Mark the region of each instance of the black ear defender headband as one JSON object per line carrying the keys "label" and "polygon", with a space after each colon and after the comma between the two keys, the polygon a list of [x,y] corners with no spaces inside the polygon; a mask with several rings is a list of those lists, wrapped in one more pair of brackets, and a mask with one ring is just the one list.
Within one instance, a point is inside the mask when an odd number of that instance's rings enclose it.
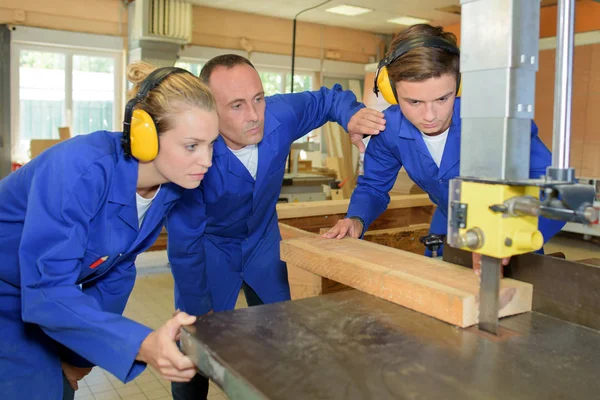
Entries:
{"label": "black ear defender headband", "polygon": [[[449,41],[437,36],[423,36],[400,41],[392,53],[380,61],[378,65],[374,80],[373,91],[377,97],[380,92],[386,101],[391,104],[398,104],[398,99],[394,82],[390,79],[387,68],[393,62],[411,50],[420,47],[438,48],[453,54],[460,56],[460,52],[459,48]],[[460,87],[460,73],[457,84],[457,94],[459,93]]]}
{"label": "black ear defender headband", "polygon": [[143,110],[139,109],[134,109],[137,104],[144,100],[146,96],[166,78],[172,74],[181,73],[191,73],[184,69],[175,67],[165,67],[156,69],[148,75],[140,85],[140,88],[136,96],[128,102],[125,109],[123,125],[122,145],[126,155],[133,157],[143,162],[148,162],[154,160],[158,153],[159,147],[158,132],[155,122],[150,114]]}

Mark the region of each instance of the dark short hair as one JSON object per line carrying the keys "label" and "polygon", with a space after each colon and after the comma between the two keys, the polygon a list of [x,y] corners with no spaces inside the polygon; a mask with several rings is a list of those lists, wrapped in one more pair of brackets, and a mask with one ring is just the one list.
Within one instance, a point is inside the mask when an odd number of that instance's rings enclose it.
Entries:
{"label": "dark short hair", "polygon": [[[418,47],[407,52],[391,63],[387,68],[390,79],[394,82],[404,81],[417,82],[426,80],[433,77],[437,78],[444,74],[448,73],[459,76],[460,70],[460,56],[443,49],[428,47]],[[422,37],[438,37],[447,41],[451,45],[457,46],[457,38],[453,33],[444,31],[443,27],[424,24],[418,24],[409,27],[397,34],[392,43],[388,52],[388,56],[392,55],[395,48],[406,41]]]}
{"label": "dark short hair", "polygon": [[228,70],[238,65],[246,64],[250,66],[254,69],[256,69],[252,63],[245,57],[234,54],[223,54],[215,57],[208,61],[202,68],[199,77],[207,84],[214,69],[220,66],[226,67]]}

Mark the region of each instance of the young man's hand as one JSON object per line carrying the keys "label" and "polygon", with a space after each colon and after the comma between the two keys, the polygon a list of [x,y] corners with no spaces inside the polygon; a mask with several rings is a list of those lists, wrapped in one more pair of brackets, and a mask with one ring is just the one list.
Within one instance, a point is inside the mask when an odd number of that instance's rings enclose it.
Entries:
{"label": "young man's hand", "polygon": [[327,232],[323,234],[323,237],[331,239],[341,239],[347,236],[354,238],[359,238],[363,230],[363,227],[361,222],[355,219],[345,218],[346,219],[339,220],[334,227],[333,227]]}
{"label": "young man's hand", "polygon": [[362,108],[352,116],[348,124],[348,132],[351,142],[358,148],[361,153],[364,153],[365,147],[363,140],[364,135],[377,135],[385,129],[386,122],[384,118],[384,114],[376,110],[368,108]]}

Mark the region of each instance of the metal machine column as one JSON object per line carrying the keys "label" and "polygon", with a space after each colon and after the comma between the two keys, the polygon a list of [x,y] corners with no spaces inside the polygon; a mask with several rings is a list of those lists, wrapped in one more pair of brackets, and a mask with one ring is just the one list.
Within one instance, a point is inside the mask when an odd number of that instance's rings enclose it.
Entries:
{"label": "metal machine column", "polygon": [[462,123],[460,176],[505,180],[521,180],[529,178],[530,141],[531,124],[534,114],[535,80],[538,67],[538,54],[540,7],[539,0],[461,0],[462,9],[461,56],[462,91],[464,96],[461,100],[461,115]]}
{"label": "metal machine column", "polygon": [[571,182],[575,181],[574,170],[569,167],[571,122],[573,51],[573,37],[575,6],[575,0],[564,0],[559,3],[559,11],[557,21],[557,33],[556,74],[555,87],[554,110],[553,149],[553,157],[552,166],[548,170],[548,175],[552,180]]}

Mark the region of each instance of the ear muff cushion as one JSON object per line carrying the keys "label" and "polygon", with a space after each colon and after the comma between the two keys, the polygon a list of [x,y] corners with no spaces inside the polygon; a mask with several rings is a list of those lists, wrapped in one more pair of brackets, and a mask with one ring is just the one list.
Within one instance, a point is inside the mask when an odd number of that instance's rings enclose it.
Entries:
{"label": "ear muff cushion", "polygon": [[157,156],[159,147],[157,129],[151,116],[144,110],[137,109],[133,111],[130,130],[131,150],[131,155],[142,162],[148,162],[153,160]]}
{"label": "ear muff cushion", "polygon": [[397,100],[396,100],[394,88],[391,85],[391,81],[388,76],[387,67],[382,67],[379,73],[376,83],[379,91],[387,102],[393,105],[398,104]]}

